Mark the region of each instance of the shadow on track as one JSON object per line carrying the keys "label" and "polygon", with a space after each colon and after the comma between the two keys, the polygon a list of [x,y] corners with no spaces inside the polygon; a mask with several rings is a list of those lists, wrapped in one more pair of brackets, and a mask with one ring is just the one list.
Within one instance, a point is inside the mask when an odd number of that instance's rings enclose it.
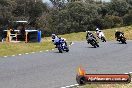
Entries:
{"label": "shadow on track", "polygon": [[120,42],[118,43],[112,43],[115,44],[122,44],[127,45],[125,44]]}
{"label": "shadow on track", "polygon": [[64,54],[62,53],[68,53],[64,51],[65,52],[61,53],[59,51],[56,51],[52,53]]}
{"label": "shadow on track", "polygon": [[[89,47],[84,47],[87,48],[96,48],[92,46],[87,46]],[[98,48],[100,47],[95,47]]]}

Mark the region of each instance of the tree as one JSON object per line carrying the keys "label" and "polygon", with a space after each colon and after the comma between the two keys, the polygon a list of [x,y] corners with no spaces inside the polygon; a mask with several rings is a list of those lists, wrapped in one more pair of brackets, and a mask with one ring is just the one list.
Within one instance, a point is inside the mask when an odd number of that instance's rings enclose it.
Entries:
{"label": "tree", "polygon": [[8,21],[13,19],[12,12],[12,11],[15,7],[16,3],[15,4],[15,0],[10,0],[12,1],[8,0],[0,0],[0,10],[1,20],[0,20],[3,26],[4,25],[5,25],[9,23]]}
{"label": "tree", "polygon": [[131,25],[132,23],[132,10],[130,10],[128,14],[127,14],[123,17],[123,21],[125,25]]}
{"label": "tree", "polygon": [[104,19],[104,20],[103,24],[104,28],[108,28],[119,27],[123,24],[123,22],[122,18],[118,16],[112,16],[114,15],[110,16],[112,15],[106,15]]}
{"label": "tree", "polygon": [[123,16],[128,12],[129,6],[129,4],[124,0],[112,0],[112,1],[109,6],[110,6],[110,8],[113,12],[117,12],[117,14],[115,14],[119,16]]}
{"label": "tree", "polygon": [[131,6],[132,4],[132,0],[126,0],[126,2],[130,4]]}

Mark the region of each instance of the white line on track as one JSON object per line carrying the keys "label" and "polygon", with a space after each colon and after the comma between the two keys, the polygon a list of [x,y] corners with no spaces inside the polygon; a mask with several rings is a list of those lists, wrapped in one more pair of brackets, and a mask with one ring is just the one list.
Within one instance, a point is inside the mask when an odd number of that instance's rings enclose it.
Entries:
{"label": "white line on track", "polygon": [[79,85],[80,84],[76,84],[72,85],[63,87],[60,88],[67,88],[78,87]]}
{"label": "white line on track", "polygon": [[3,56],[6,58],[8,56]]}
{"label": "white line on track", "polygon": [[66,86],[66,88],[69,88],[71,86]]}
{"label": "white line on track", "polygon": [[50,50],[45,50],[48,51]]}
{"label": "white line on track", "polygon": [[74,84],[75,86],[79,86],[79,84]]}
{"label": "white line on track", "polygon": [[132,74],[132,72],[129,72],[129,74]]}
{"label": "white line on track", "polygon": [[75,42],[72,42],[72,46],[74,43]]}
{"label": "white line on track", "polygon": [[70,85],[70,87],[74,87],[76,85]]}
{"label": "white line on track", "polygon": [[30,53],[34,53],[36,52],[32,52]]}
{"label": "white line on track", "polygon": [[44,51],[40,51],[38,52],[42,52]]}
{"label": "white line on track", "polygon": [[18,54],[19,56],[23,54]]}
{"label": "white line on track", "polygon": [[16,55],[11,55],[14,57]]}
{"label": "white line on track", "polygon": [[28,54],[30,53],[26,53],[24,54]]}

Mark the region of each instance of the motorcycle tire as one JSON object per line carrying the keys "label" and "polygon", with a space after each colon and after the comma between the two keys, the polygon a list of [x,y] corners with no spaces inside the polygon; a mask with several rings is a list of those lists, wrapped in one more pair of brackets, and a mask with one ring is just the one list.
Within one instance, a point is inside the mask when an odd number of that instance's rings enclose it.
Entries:
{"label": "motorcycle tire", "polygon": [[98,43],[96,46],[99,47]]}
{"label": "motorcycle tire", "polygon": [[121,42],[124,44],[127,44],[126,41]]}
{"label": "motorcycle tire", "polygon": [[69,48],[67,46],[65,51],[68,52],[69,52]]}
{"label": "motorcycle tire", "polygon": [[58,47],[59,53],[63,53],[63,51],[59,45],[56,47]]}
{"label": "motorcycle tire", "polygon": [[94,48],[96,48],[96,45],[94,45]]}
{"label": "motorcycle tire", "polygon": [[125,41],[124,44],[127,44]]}
{"label": "motorcycle tire", "polygon": [[97,43],[96,41],[92,41],[91,45],[94,46],[95,49],[97,46],[96,47]]}
{"label": "motorcycle tire", "polygon": [[101,37],[102,42],[106,42],[106,39],[103,37]]}
{"label": "motorcycle tire", "polygon": [[124,38],[122,38],[121,41],[123,44],[127,44],[126,41],[126,39]]}
{"label": "motorcycle tire", "polygon": [[69,49],[67,49],[66,52],[69,52]]}
{"label": "motorcycle tire", "polygon": [[59,50],[59,53],[63,53],[63,51],[61,50]]}

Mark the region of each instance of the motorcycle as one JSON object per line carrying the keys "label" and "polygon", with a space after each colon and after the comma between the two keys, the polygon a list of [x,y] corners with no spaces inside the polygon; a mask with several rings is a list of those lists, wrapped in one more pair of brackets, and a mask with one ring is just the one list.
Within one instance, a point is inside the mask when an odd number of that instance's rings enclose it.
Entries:
{"label": "motorcycle", "polygon": [[120,34],[120,37],[116,39],[118,40],[116,41],[122,42],[122,44],[127,44],[126,41],[126,39],[123,34]]}
{"label": "motorcycle", "polygon": [[57,47],[59,51],[59,53],[63,53],[63,51],[69,52],[69,49],[67,45],[66,41],[62,40],[61,39],[57,45]]}
{"label": "motorcycle", "polygon": [[88,39],[87,41],[88,45],[90,43],[94,48],[99,47],[98,43],[97,43],[96,39]]}

